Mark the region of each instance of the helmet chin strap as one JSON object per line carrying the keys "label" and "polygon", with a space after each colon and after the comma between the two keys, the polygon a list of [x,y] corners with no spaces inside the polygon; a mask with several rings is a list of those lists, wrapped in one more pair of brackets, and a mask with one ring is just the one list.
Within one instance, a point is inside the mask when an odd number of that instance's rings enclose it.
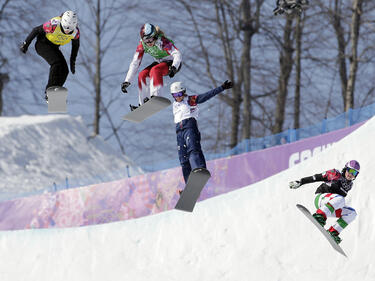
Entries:
{"label": "helmet chin strap", "polygon": [[60,28],[64,34],[69,34],[72,32],[66,32],[66,31],[60,22]]}

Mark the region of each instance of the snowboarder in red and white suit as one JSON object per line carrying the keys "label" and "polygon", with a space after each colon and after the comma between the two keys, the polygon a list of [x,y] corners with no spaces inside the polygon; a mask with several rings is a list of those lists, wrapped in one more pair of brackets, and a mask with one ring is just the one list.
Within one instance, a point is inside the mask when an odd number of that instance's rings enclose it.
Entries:
{"label": "snowboarder in red and white suit", "polygon": [[354,179],[359,175],[360,165],[356,160],[352,160],[346,163],[341,172],[335,169],[330,170],[323,173],[308,177],[303,178],[297,181],[293,181],[289,183],[290,188],[295,189],[304,184],[321,181],[325,181],[316,189],[315,205],[317,209],[313,216],[324,228],[327,218],[328,217],[334,217],[338,218],[335,224],[331,226],[328,230],[338,244],[342,241],[339,235],[344,228],[354,220],[357,214],[353,208],[346,206],[345,197],[352,187]]}
{"label": "snowboarder in red and white suit", "polygon": [[[155,60],[155,62],[148,66],[139,73],[138,78],[139,100],[139,104],[141,105],[152,97],[160,95],[163,84],[163,77],[168,75],[171,79],[180,70],[182,58],[180,52],[175,46],[173,41],[166,37],[160,29],[152,24],[147,23],[142,26],[140,33],[141,39],[129,67],[125,80],[120,87],[125,94],[127,89],[137,72],[142,61],[144,53],[150,54]],[[131,110],[137,107],[131,106]]]}

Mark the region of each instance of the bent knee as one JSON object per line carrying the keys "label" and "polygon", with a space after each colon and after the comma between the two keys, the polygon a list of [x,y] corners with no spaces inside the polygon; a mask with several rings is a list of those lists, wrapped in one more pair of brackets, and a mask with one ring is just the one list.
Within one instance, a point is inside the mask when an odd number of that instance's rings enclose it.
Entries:
{"label": "bent knee", "polygon": [[348,207],[344,207],[343,209],[343,213],[342,217],[345,218],[346,221],[351,222],[357,217],[357,213],[354,208]]}

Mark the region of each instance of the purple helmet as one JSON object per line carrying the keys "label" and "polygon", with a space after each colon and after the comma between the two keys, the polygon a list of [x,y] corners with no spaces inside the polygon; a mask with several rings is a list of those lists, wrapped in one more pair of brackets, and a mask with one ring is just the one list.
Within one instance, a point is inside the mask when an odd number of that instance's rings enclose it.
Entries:
{"label": "purple helmet", "polygon": [[357,170],[359,173],[360,169],[360,165],[359,162],[355,160],[352,160],[350,161],[345,164],[345,168],[351,168]]}
{"label": "purple helmet", "polygon": [[356,177],[358,174],[360,170],[360,166],[359,162],[355,160],[352,160],[350,161],[345,164],[344,171],[350,171],[348,172],[352,174]]}

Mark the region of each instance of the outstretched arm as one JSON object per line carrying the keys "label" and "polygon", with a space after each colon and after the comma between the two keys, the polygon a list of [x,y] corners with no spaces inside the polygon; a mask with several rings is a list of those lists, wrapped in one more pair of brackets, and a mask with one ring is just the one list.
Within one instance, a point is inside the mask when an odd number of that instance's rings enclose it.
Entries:
{"label": "outstretched arm", "polygon": [[219,87],[197,96],[196,101],[197,104],[206,102],[208,100],[220,93],[224,90],[222,86]]}
{"label": "outstretched arm", "polygon": [[216,88],[205,93],[197,96],[196,101],[197,104],[202,103],[210,99],[220,93],[226,89],[229,89],[233,87],[233,83],[230,81],[226,80],[220,87]]}
{"label": "outstretched arm", "polygon": [[40,34],[44,34],[45,33],[43,27],[43,25],[42,25],[35,27],[30,33],[27,37],[25,41],[29,46],[30,44],[35,37]]}
{"label": "outstretched arm", "polygon": [[23,41],[20,47],[21,52],[25,54],[26,54],[27,50],[29,47],[29,46],[33,40],[38,34],[42,34],[44,33],[43,24],[38,26],[33,28],[33,29],[27,37],[25,41]]}
{"label": "outstretched arm", "polygon": [[299,180],[290,182],[289,185],[290,188],[292,189],[296,189],[305,184],[322,181],[326,181],[326,180],[323,175],[324,174],[315,174],[315,175],[307,177],[302,178]]}
{"label": "outstretched arm", "polygon": [[36,27],[35,27],[30,33],[25,40],[21,45],[20,48],[21,52],[26,53],[28,49],[29,46],[34,38],[39,34],[43,34],[44,32],[43,25],[41,25]]}

